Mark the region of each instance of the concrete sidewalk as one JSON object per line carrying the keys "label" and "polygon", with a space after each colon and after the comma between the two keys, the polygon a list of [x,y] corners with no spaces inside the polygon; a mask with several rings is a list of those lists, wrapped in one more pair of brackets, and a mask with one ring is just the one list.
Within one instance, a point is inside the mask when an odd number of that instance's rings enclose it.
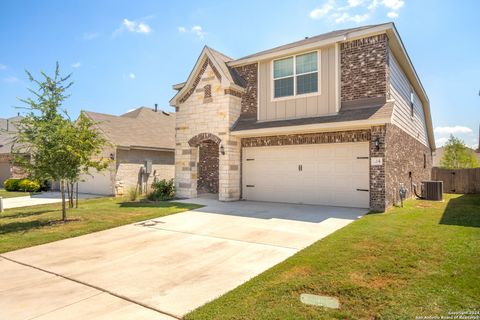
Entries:
{"label": "concrete sidewalk", "polygon": [[[32,206],[39,205],[55,203],[61,202],[61,192],[44,192],[42,193],[29,196],[8,198],[3,199],[3,203],[4,209]],[[79,199],[84,199],[102,197],[98,195],[87,194],[79,194]]]}

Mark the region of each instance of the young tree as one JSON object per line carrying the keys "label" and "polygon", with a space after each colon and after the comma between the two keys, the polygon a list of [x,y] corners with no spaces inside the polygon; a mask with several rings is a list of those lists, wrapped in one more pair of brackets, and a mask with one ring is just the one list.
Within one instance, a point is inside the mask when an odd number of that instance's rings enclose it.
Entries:
{"label": "young tree", "polygon": [[42,80],[37,80],[26,70],[29,80],[37,86],[37,90],[29,89],[34,98],[18,99],[27,105],[24,109],[28,110],[25,116],[20,122],[12,151],[15,163],[23,167],[28,174],[34,179],[59,181],[62,198],[62,220],[67,221],[65,197],[65,184],[77,181],[82,173],[87,173],[91,167],[100,170],[106,169],[109,161],[98,157],[106,141],[93,127],[94,123],[82,114],[77,121],[72,121],[63,107],[65,100],[70,96],[65,93],[73,83],[69,81],[71,74],[63,78],[60,74],[58,61],[53,78],[41,71]]}
{"label": "young tree", "polygon": [[451,169],[470,168],[474,168],[479,166],[477,158],[473,151],[467,147],[462,140],[451,135],[444,147],[444,153],[442,158],[440,162],[440,166],[444,168]]}

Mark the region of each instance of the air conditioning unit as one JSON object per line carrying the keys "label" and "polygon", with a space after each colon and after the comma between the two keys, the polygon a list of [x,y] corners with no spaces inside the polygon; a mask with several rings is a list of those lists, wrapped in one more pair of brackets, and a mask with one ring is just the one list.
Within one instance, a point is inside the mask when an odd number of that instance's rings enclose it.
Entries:
{"label": "air conditioning unit", "polygon": [[441,201],[443,200],[443,181],[422,181],[422,198],[426,200]]}

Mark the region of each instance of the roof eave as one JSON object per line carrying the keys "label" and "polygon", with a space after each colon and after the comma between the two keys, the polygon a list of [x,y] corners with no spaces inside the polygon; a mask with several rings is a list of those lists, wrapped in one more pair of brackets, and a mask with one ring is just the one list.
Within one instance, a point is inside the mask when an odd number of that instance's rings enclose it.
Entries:
{"label": "roof eave", "polygon": [[391,117],[382,118],[373,120],[358,120],[352,121],[332,122],[302,125],[288,126],[267,128],[251,129],[235,131],[231,131],[230,134],[235,136],[242,137],[265,136],[271,135],[286,134],[305,133],[323,131],[354,129],[368,128],[375,125],[379,125],[391,123]]}
{"label": "roof eave", "polygon": [[297,52],[305,51],[322,46],[325,46],[337,43],[338,42],[350,41],[368,35],[372,35],[376,34],[385,33],[389,29],[393,28],[393,23],[389,22],[384,24],[374,26],[366,29],[348,32],[342,35],[336,36],[306,44],[293,47],[282,50],[267,53],[239,59],[228,62],[227,65],[232,67],[239,66],[264,60],[268,60],[282,56],[296,53]]}

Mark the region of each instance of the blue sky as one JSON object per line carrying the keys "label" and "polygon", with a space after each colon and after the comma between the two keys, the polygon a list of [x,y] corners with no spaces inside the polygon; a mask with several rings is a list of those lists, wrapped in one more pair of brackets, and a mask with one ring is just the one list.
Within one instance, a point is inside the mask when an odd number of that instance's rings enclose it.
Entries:
{"label": "blue sky", "polygon": [[16,1],[1,0],[0,8],[0,117],[13,116],[19,111],[11,106],[19,106],[16,97],[27,97],[29,84],[23,70],[28,69],[37,75],[40,69],[52,74],[56,60],[60,63],[63,73],[72,73],[75,83],[70,92],[72,96],[66,105],[73,117],[82,109],[119,115],[137,106],[152,106],[156,102],[163,110],[172,111],[167,102],[174,95],[171,85],[185,80],[202,48],[206,44],[234,58],[321,33],[360,25],[394,21],[398,29],[430,99],[436,138],[440,146],[451,133],[459,136],[470,146],[478,146],[478,128],[480,120],[480,1],[344,0],[248,1],[120,1],[116,0],[88,1]]}

